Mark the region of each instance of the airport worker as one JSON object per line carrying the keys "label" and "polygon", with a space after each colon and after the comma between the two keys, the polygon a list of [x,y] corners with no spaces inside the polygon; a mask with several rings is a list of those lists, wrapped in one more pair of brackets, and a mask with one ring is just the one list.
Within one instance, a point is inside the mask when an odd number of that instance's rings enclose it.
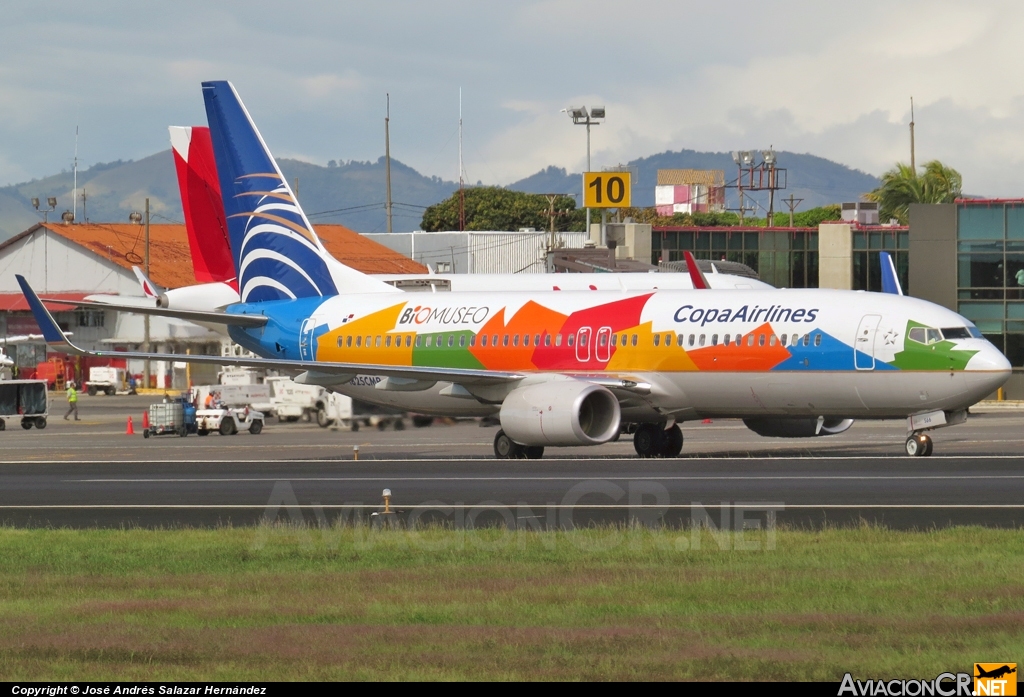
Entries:
{"label": "airport worker", "polygon": [[209,409],[213,408],[213,391],[209,391],[204,401],[204,408]]}
{"label": "airport worker", "polygon": [[80,420],[79,417],[77,404],[78,400],[78,393],[76,389],[74,381],[69,381],[67,385],[67,400],[69,404],[69,408],[67,412],[64,416],[64,420],[68,420],[69,416],[73,413],[76,421]]}

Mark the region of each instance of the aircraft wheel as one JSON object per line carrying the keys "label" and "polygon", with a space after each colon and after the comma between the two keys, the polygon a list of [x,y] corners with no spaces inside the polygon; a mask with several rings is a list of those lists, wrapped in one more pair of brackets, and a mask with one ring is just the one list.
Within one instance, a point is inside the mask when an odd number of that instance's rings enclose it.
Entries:
{"label": "aircraft wheel", "polygon": [[499,430],[496,435],[494,441],[494,452],[496,457],[500,459],[520,459],[524,454],[524,448],[515,442],[505,434],[503,430]]}
{"label": "aircraft wheel", "polygon": [[677,423],[673,427],[663,432],[664,439],[661,453],[662,457],[671,458],[675,458],[679,456],[683,448],[684,438],[681,429]]}
{"label": "aircraft wheel", "polygon": [[923,434],[914,434],[907,439],[906,444],[906,451],[909,456],[926,456],[931,454],[932,444],[930,437]]}
{"label": "aircraft wheel", "polygon": [[640,457],[656,457],[662,454],[663,443],[665,438],[665,432],[659,424],[641,424],[637,428],[634,434],[634,446],[635,450]]}
{"label": "aircraft wheel", "polygon": [[523,448],[526,459],[542,459],[544,452],[544,446],[527,446]]}

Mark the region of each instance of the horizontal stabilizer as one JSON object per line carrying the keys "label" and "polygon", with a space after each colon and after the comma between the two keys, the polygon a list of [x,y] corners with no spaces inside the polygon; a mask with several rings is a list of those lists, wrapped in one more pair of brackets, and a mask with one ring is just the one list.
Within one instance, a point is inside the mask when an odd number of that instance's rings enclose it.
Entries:
{"label": "horizontal stabilizer", "polygon": [[151,304],[143,306],[127,303],[117,303],[95,302],[80,300],[61,302],[87,308],[113,310],[140,314],[171,317],[189,321],[236,326],[247,328],[256,328],[264,326],[268,321],[267,317],[260,315],[250,315],[216,312],[181,310],[160,307],[156,306],[155,300],[150,299]]}

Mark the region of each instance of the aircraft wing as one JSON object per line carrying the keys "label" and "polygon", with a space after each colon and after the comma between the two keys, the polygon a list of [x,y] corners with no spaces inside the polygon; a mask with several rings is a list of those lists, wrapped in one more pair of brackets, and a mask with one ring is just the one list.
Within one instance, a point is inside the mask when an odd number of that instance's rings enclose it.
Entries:
{"label": "aircraft wing", "polygon": [[[245,315],[220,312],[182,310],[158,307],[153,299],[146,299],[146,304],[96,302],[81,300],[68,301],[62,299],[62,303],[82,307],[111,310],[141,314],[172,317],[191,321],[230,325],[245,327],[260,327],[265,325],[268,320],[264,315]],[[26,290],[27,286],[22,277],[17,276],[27,297],[31,289]],[[41,321],[36,316],[37,322]]]}
{"label": "aircraft wing", "polygon": [[[48,345],[54,350],[75,355],[91,357],[186,362],[208,364],[254,367],[297,372],[307,371],[313,374],[339,376],[337,383],[345,382],[358,374],[366,374],[429,381],[447,381],[475,385],[491,385],[521,380],[525,375],[517,373],[468,369],[386,365],[257,358],[113,351],[88,351],[70,343],[38,296],[21,275],[15,275]],[[260,319],[265,323],[266,317],[213,313],[165,311],[152,313],[185,318],[189,315]],[[101,307],[112,307],[101,303],[89,303]],[[128,311],[138,311],[133,307]]]}

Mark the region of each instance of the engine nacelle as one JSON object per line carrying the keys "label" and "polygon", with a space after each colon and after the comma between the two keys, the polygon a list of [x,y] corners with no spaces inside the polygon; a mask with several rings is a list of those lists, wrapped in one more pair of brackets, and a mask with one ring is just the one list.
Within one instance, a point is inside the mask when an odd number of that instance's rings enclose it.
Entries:
{"label": "engine nacelle", "polygon": [[823,420],[819,430],[818,419],[810,418],[749,418],[743,420],[745,425],[751,430],[762,436],[769,437],[800,438],[832,435],[844,432],[850,428],[855,421],[851,419],[827,418]]}
{"label": "engine nacelle", "polygon": [[502,429],[514,441],[523,445],[558,446],[595,445],[609,441],[619,433],[621,413],[617,399],[609,390],[601,386],[572,379],[567,379],[520,387],[507,395],[502,404],[499,415]]}

